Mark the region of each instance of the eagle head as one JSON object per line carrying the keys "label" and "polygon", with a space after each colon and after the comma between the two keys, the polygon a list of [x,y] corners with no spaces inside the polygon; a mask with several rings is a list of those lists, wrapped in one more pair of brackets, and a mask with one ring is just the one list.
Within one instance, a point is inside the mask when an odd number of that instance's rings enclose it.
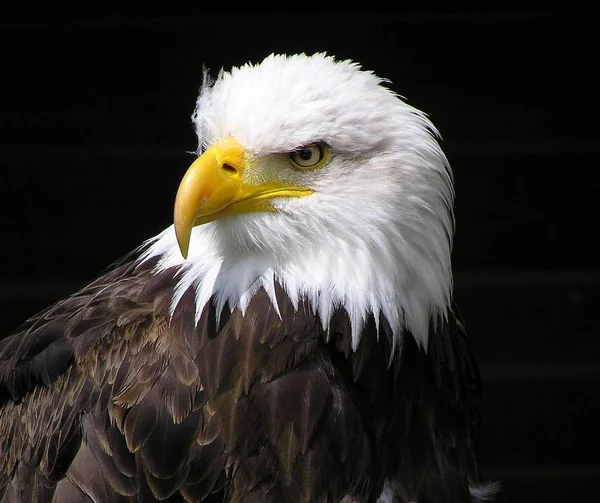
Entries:
{"label": "eagle head", "polygon": [[424,114],[407,104],[386,86],[385,81],[351,61],[338,61],[324,54],[271,55],[258,64],[221,71],[213,82],[206,74],[192,118],[198,137],[198,157],[184,176],[176,197],[173,225],[154,240],[146,256],[160,255],[159,267],[181,267],[179,286],[173,298],[173,310],[188,287],[195,288],[197,319],[211,297],[221,306],[239,307],[243,312],[255,292],[264,287],[277,311],[274,284],[278,283],[297,307],[299,299],[307,299],[326,329],[335,309],[345,307],[351,322],[354,348],[359,343],[362,326],[369,315],[384,316],[397,337],[405,328],[426,348],[430,323],[446,315],[451,295],[452,282],[450,258],[453,229],[453,186],[450,168],[437,140],[437,131]]}

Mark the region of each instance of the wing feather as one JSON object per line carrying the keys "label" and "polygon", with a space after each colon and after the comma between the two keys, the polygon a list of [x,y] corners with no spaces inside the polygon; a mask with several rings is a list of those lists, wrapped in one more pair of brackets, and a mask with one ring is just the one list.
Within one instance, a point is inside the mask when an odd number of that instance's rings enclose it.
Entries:
{"label": "wing feather", "polygon": [[479,379],[461,322],[453,313],[432,333],[426,354],[407,332],[393,356],[393,334],[384,317],[368,316],[358,347],[353,351],[350,320],[344,309],[336,309],[327,332],[304,298],[293,304],[278,283],[274,283],[279,312],[273,307],[270,296],[262,288],[252,297],[244,314],[237,308],[218,311],[213,301],[208,302],[196,326],[192,287],[185,293],[171,317],[169,310],[177,270],[155,271],[153,262],[126,261],[78,293],[32,318],[13,334],[0,339],[0,498],[69,501],[207,501],[280,502],[366,501],[380,493],[386,478],[397,476],[405,499],[423,496],[434,501],[448,493],[460,498],[469,493],[467,483],[478,480],[473,450],[478,427]]}
{"label": "wing feather", "polygon": [[[175,269],[155,274],[152,260],[140,266],[134,254],[84,289],[32,318],[12,334],[0,339],[0,498],[51,501],[53,493],[60,501],[150,501],[184,497],[190,501],[201,501],[203,496],[223,488],[226,458],[218,427],[204,437],[204,446],[197,442],[203,432],[206,400],[195,358],[206,335],[181,313],[169,319],[168,311],[175,282]],[[194,479],[187,480],[194,466]],[[214,459],[206,460],[208,454],[214,454]]]}

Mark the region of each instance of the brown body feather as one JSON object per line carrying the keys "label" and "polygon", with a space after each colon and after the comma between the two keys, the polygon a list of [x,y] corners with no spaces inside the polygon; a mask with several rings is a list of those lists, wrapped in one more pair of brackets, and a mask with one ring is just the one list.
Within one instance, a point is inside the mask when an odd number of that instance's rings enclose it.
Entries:
{"label": "brown body feather", "polygon": [[0,339],[0,502],[226,501],[231,502],[375,502],[387,477],[396,478],[406,501],[470,501],[467,483],[478,481],[472,447],[478,424],[479,380],[464,334],[453,313],[431,333],[428,354],[419,349],[410,334],[404,334],[401,351],[391,359],[391,334],[385,319],[379,319],[379,337],[373,317],[368,320],[356,352],[351,350],[350,322],[342,309],[335,313],[327,333],[321,329],[321,321],[304,301],[296,311],[282,289],[276,290],[281,319],[263,290],[254,295],[244,316],[237,308],[216,313],[212,302],[206,306],[199,323],[195,326],[193,292],[188,290],[171,318],[168,312],[177,272],[171,269],[154,274],[152,260],[141,266],[131,257],[80,292],[32,318],[15,333]]}

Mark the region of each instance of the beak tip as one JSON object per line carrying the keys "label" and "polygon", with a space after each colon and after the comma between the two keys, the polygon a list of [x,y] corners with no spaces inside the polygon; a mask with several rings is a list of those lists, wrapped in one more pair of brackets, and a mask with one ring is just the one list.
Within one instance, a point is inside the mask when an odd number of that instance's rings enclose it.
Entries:
{"label": "beak tip", "polygon": [[184,235],[183,237],[179,231],[178,233],[176,228],[176,239],[180,252],[184,259],[187,259],[189,250],[189,235],[184,237]]}
{"label": "beak tip", "polygon": [[187,259],[188,255],[189,247],[189,243],[185,243],[178,242],[179,247],[180,251],[181,254],[184,259]]}

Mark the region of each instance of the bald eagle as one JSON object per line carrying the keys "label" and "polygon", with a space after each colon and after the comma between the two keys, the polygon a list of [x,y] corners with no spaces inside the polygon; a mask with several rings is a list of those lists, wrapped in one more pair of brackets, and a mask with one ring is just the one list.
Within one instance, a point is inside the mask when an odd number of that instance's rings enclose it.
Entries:
{"label": "bald eagle", "polygon": [[474,449],[479,423],[480,389],[478,372],[452,300],[453,177],[431,121],[387,88],[383,80],[355,64],[322,54],[271,55],[258,64],[221,71],[213,82],[206,74],[192,118],[199,139],[197,157],[183,178],[174,202],[174,224],[138,248],[91,284],[26,321],[16,332],[0,339],[0,501],[5,502],[345,502],[473,502],[487,497],[480,484]]}

